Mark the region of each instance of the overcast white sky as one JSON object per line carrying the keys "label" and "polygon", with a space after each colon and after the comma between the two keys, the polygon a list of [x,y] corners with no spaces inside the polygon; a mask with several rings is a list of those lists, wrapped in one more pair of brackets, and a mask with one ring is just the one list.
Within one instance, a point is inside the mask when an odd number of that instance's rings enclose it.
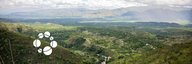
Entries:
{"label": "overcast white sky", "polygon": [[178,5],[191,6],[192,2],[192,0],[0,0],[0,8],[20,8],[24,7],[29,8],[34,8],[32,7],[37,8],[81,8],[98,9],[112,9],[121,8],[137,6],[142,6],[159,5]]}

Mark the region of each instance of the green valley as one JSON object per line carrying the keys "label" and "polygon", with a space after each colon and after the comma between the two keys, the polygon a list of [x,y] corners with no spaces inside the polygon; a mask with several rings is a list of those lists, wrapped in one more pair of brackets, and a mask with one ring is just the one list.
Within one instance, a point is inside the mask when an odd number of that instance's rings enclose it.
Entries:
{"label": "green valley", "polygon": [[[108,64],[191,64],[192,62],[191,49],[192,51],[192,29],[188,27],[183,26],[179,27],[152,27],[146,26],[148,27],[132,26],[118,26],[104,25],[100,26],[78,25],[70,25],[50,23],[39,23],[41,22],[33,23],[24,23],[22,22],[16,23],[0,22],[0,48],[1,54],[0,52],[1,59],[0,63],[5,64],[13,63],[18,64],[46,64],[100,64],[104,62]],[[50,31],[55,40],[57,41],[59,46],[53,50],[53,52],[50,56],[46,56],[42,54],[37,53],[37,50],[33,47],[32,43],[35,38],[37,38],[37,34],[41,32],[45,32],[46,31]],[[43,40],[42,47],[49,44],[48,40]]]}

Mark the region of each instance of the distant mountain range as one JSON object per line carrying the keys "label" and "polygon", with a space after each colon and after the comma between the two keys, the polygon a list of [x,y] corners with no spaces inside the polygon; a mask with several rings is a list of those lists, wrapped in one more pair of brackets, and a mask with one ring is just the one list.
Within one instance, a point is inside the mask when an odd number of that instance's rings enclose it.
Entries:
{"label": "distant mountain range", "polygon": [[166,22],[173,23],[186,24],[190,23],[191,20],[192,22],[191,16],[192,18],[192,9],[188,8],[169,7],[161,7],[163,6],[155,7],[151,7],[147,6],[149,7],[135,7],[123,8],[110,10],[106,9],[95,10],[91,10],[83,8],[73,8],[55,9],[43,9],[34,11],[30,11],[20,12],[21,11],[14,12],[10,14],[2,15],[0,15],[1,18],[21,19],[64,19],[62,18],[67,19],[65,18],[72,20],[72,19],[76,19],[84,21],[88,19],[92,21],[96,20],[97,21],[105,20],[110,21],[131,22],[129,21],[138,22],[147,22],[151,21],[156,22]]}
{"label": "distant mountain range", "polygon": [[181,25],[177,23],[160,22],[152,22],[154,21],[150,22],[112,22],[108,21],[104,22],[105,21],[91,22],[92,21],[88,22],[81,22],[84,20],[92,20],[90,19],[85,19],[79,18],[73,19],[67,18],[63,19],[65,18],[61,19],[8,19],[0,18],[0,22],[12,22],[10,23],[15,22],[13,23],[17,22],[16,23],[22,22],[27,23],[40,23],[38,22],[43,23],[55,23],[67,26],[95,26],[106,27],[115,26],[130,27],[192,27],[192,24],[182,25]]}

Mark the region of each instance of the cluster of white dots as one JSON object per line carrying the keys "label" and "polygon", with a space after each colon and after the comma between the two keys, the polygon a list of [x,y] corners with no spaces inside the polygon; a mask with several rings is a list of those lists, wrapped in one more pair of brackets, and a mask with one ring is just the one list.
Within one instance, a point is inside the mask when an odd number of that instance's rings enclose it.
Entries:
{"label": "cluster of white dots", "polygon": [[[52,48],[56,48],[57,47],[57,43],[58,42],[54,41],[54,37],[52,36],[51,36],[50,32],[46,31],[47,32],[41,33],[38,34],[38,38],[37,40],[36,38],[33,42],[34,47],[38,48],[38,53],[42,53],[42,52],[46,55],[51,55],[52,51]],[[50,46],[45,46],[43,49],[42,51],[42,48],[40,48],[41,44],[41,41],[39,39],[41,39],[45,37],[46,38],[50,38],[48,39],[52,42],[50,42]]]}

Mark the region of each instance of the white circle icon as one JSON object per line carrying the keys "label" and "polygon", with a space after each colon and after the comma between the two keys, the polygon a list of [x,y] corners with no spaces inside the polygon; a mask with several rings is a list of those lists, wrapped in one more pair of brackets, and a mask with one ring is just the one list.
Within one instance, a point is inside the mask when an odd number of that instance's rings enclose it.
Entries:
{"label": "white circle icon", "polygon": [[[58,42],[54,41],[54,37],[52,36],[51,36],[50,32],[46,31],[43,35],[43,33],[39,33],[38,36],[39,40],[38,38],[37,40],[36,38],[33,42],[34,47],[38,48],[37,52],[38,50],[38,53],[42,53],[42,52],[46,55],[51,55],[52,53],[52,48],[56,48],[57,47],[57,43]],[[41,42],[39,39],[41,39],[44,37],[47,38],[52,42],[48,43],[51,45],[49,46],[47,46],[43,48],[43,51],[42,48],[40,48],[41,44]]]}
{"label": "white circle icon", "polygon": [[39,38],[43,38],[43,36],[44,38],[43,33],[39,33],[38,36]]}
{"label": "white circle icon", "polygon": [[44,35],[47,39],[50,35],[50,32],[46,31],[44,34]]}
{"label": "white circle icon", "polygon": [[38,53],[42,53],[42,49],[40,47],[38,50]]}
{"label": "white circle icon", "polygon": [[34,48],[35,47],[37,47],[35,48],[40,47],[41,43],[39,39],[37,39],[33,41]]}
{"label": "white circle icon", "polygon": [[51,47],[54,48],[57,46],[57,42],[56,41],[52,41],[50,44]]}
{"label": "white circle icon", "polygon": [[51,36],[50,39],[51,40],[55,39]]}
{"label": "white circle icon", "polygon": [[44,46],[43,53],[46,55],[50,55],[52,52],[52,48],[50,46],[46,46],[45,48]]}

